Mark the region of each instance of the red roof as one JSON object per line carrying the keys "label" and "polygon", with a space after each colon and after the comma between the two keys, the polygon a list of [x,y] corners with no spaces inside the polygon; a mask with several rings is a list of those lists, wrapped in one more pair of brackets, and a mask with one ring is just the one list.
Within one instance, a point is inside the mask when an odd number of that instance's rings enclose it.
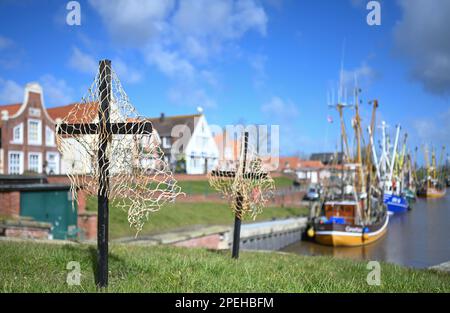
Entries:
{"label": "red roof", "polygon": [[279,169],[282,170],[289,169],[294,170],[298,168],[300,164],[301,161],[300,158],[296,157],[280,157],[279,160]]}
{"label": "red roof", "polygon": [[294,170],[305,168],[323,168],[324,166],[322,162],[321,161],[301,160],[300,158],[296,157],[280,157],[279,160],[279,170],[283,171],[287,169]]}
{"label": "red roof", "polygon": [[[85,122],[91,122],[95,117],[97,113],[97,104],[93,102],[84,104],[77,103],[73,103],[68,105],[58,107],[48,108],[47,111],[48,115],[54,120],[58,118],[64,119],[76,106],[86,106],[83,108],[80,107],[80,110],[77,110],[75,115],[70,118],[69,122],[75,123],[76,122],[80,123]],[[23,103],[17,103],[15,104],[0,105],[0,111],[8,111],[8,115],[11,116],[15,114],[19,110]]]}
{"label": "red roof", "polygon": [[18,111],[22,104],[20,103],[16,103],[18,104],[1,105],[0,108],[0,112],[6,110],[10,116],[15,114]]}
{"label": "red roof", "polygon": [[324,167],[323,163],[321,161],[315,160],[303,160],[301,161],[300,162],[300,167],[303,168],[320,168]]}
{"label": "red roof", "polygon": [[65,122],[78,123],[91,122],[96,117],[97,111],[97,102],[91,102],[87,103],[75,103],[64,106],[56,107],[47,109],[49,116],[54,120],[59,119],[57,118],[63,119],[67,117],[72,110],[74,110],[74,115],[69,118],[70,119]]}

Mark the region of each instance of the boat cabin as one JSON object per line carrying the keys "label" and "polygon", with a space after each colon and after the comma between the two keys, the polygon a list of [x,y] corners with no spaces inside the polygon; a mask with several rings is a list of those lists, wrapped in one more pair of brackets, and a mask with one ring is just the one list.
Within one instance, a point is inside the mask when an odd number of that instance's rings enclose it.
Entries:
{"label": "boat cabin", "polygon": [[354,223],[357,210],[357,203],[354,201],[328,201],[330,202],[325,202],[324,206],[324,210],[325,216],[327,220],[327,223],[346,224],[352,224]]}

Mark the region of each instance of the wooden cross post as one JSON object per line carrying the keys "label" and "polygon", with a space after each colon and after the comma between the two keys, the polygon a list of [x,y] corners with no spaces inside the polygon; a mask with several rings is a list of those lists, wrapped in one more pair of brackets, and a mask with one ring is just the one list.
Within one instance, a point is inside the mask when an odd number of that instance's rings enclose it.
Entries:
{"label": "wooden cross post", "polygon": [[111,80],[111,60],[102,60],[99,62],[100,84],[98,92],[100,96],[100,102],[98,105],[98,123],[76,124],[62,124],[56,126],[58,134],[65,135],[99,135],[98,161],[97,159],[99,173],[98,192],[98,218],[97,241],[98,252],[97,261],[97,285],[100,287],[107,287],[108,283],[108,244],[109,208],[108,201],[109,179],[109,160],[106,151],[112,135],[126,135],[145,134],[150,136],[152,132],[152,125],[149,121],[125,123],[110,123],[110,104],[112,91]]}
{"label": "wooden cross post", "polygon": [[[237,173],[234,171],[212,171],[211,176],[233,178],[237,175],[242,175],[241,178],[246,179],[263,178],[267,177],[267,173],[246,173],[246,164],[248,149],[248,143],[249,133],[244,131],[243,144],[243,160],[242,173]],[[234,226],[233,239],[232,254],[232,258],[239,259],[240,236],[241,224],[241,219],[240,215],[243,205],[244,200],[242,194],[238,191],[236,198],[236,209]]]}

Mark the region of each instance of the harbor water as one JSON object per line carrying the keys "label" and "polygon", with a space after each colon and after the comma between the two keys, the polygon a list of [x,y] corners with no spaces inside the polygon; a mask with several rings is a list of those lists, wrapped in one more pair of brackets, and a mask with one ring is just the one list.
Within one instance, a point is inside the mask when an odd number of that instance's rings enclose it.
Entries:
{"label": "harbor water", "polygon": [[391,216],[387,233],[382,238],[370,245],[359,247],[330,247],[307,241],[299,241],[282,249],[282,251],[291,252],[306,255],[324,255],[361,260],[373,260],[389,262],[411,267],[423,268],[450,261],[450,188],[445,197],[438,199],[424,199],[418,198],[411,211]]}

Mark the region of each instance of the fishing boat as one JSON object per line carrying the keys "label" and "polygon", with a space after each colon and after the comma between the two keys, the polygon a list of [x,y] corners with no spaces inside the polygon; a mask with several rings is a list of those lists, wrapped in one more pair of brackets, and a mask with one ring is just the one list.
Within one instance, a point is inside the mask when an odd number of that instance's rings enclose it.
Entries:
{"label": "fishing boat", "polygon": [[[359,112],[359,102],[357,96],[360,90],[356,88],[354,101],[355,115],[353,124],[356,140],[356,157],[351,161],[342,109],[348,106],[339,102],[336,106],[338,110],[341,122],[341,145],[343,157],[339,180],[335,180],[340,184],[340,189],[335,186],[326,186],[326,190],[319,216],[316,217],[307,233],[319,244],[334,246],[358,246],[370,244],[379,239],[386,233],[389,221],[389,217],[383,200],[382,191],[374,180],[370,155],[366,153],[366,161],[362,159],[361,147],[362,135]],[[374,100],[371,127],[373,129],[378,102]],[[338,188],[341,192],[335,192]]]}
{"label": "fishing boat", "polygon": [[405,213],[410,207],[410,203],[407,199],[403,190],[403,162],[407,136],[405,136],[403,152],[401,156],[398,155],[397,150],[399,136],[401,127],[397,125],[394,145],[391,151],[389,148],[389,139],[386,133],[386,124],[383,120],[381,124],[382,134],[382,141],[380,158],[378,158],[372,136],[371,139],[372,152],[377,176],[379,181],[379,185],[383,190],[383,200],[387,207],[388,211],[394,214]]}
{"label": "fishing boat", "polygon": [[445,196],[446,192],[446,188],[442,173],[443,171],[441,166],[444,153],[446,147],[443,147],[439,163],[436,163],[436,158],[435,151],[436,150],[432,149],[432,161],[430,166],[428,159],[428,151],[426,147],[425,148],[426,175],[426,177],[419,188],[417,193],[419,197],[426,198],[441,198]]}
{"label": "fishing boat", "polygon": [[[417,191],[417,176],[415,168],[416,168],[416,157],[414,157],[414,163],[411,158],[411,154],[408,154],[407,157],[406,166],[404,176],[404,185],[406,186],[403,193],[410,204],[416,201]],[[415,154],[416,156],[417,150],[417,146],[416,149]]]}
{"label": "fishing boat", "polygon": [[[365,204],[363,199],[358,201],[341,199],[336,201],[331,200],[324,203],[324,216],[318,219],[315,225],[315,241],[321,244],[333,246],[359,246],[372,243],[381,238],[387,230],[389,220],[389,216],[385,210],[379,211],[366,222],[360,213]],[[373,208],[379,208],[383,201],[376,202],[374,198]]]}
{"label": "fishing boat", "polygon": [[386,204],[388,211],[395,214],[407,212],[410,207],[409,201],[407,200],[406,196],[400,196],[393,194],[384,194],[384,203]]}
{"label": "fishing boat", "polygon": [[412,202],[416,201],[416,197],[417,193],[415,189],[410,188],[406,188],[404,191],[404,193],[409,205]]}
{"label": "fishing boat", "polygon": [[419,197],[426,198],[441,198],[445,196],[446,194],[446,189],[444,185],[435,180],[429,179],[428,179],[426,183],[425,182],[421,188],[420,187],[417,193]]}

